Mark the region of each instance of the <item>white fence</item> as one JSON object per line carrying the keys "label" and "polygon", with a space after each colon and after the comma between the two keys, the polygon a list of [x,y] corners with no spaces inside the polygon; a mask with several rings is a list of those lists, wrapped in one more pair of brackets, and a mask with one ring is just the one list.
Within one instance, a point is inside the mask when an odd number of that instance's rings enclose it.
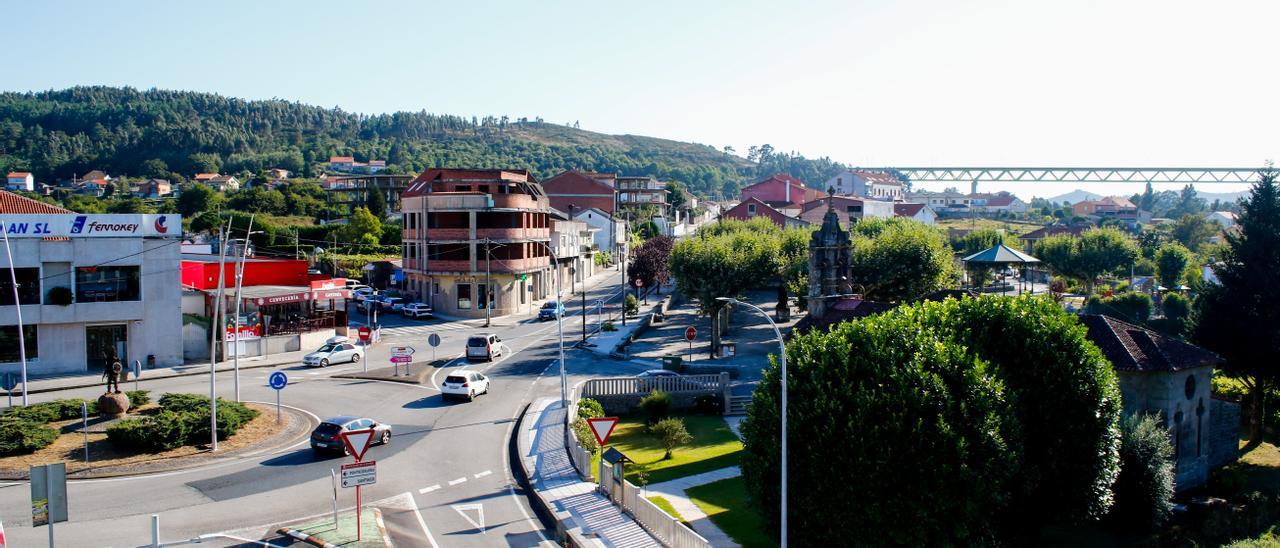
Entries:
{"label": "white fence", "polygon": [[600,490],[630,515],[647,531],[665,545],[671,548],[711,548],[711,544],[705,539],[668,514],[643,496],[642,490],[624,479],[619,485],[613,477],[613,467],[605,462],[601,461],[599,470],[600,476]]}
{"label": "white fence", "polygon": [[593,379],[584,382],[581,391],[581,397],[594,398],[598,396],[641,395],[657,390],[669,393],[683,393],[698,392],[712,394],[722,393],[725,388],[722,383],[727,380],[716,374],[694,375],[638,378],[634,377],[624,377]]}

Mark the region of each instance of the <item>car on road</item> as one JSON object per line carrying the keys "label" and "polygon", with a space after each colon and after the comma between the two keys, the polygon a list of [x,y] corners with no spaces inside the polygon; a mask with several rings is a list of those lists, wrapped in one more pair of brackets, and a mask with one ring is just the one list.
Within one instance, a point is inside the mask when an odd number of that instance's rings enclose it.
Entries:
{"label": "car on road", "polygon": [[715,387],[688,378],[674,371],[662,369],[650,369],[635,375],[639,382],[639,389],[643,391],[660,390],[668,391],[677,390],[701,390]]}
{"label": "car on road", "polygon": [[481,373],[473,371],[459,371],[446,377],[441,387],[442,398],[458,397],[473,401],[476,395],[489,393],[489,379]]}
{"label": "car on road", "polygon": [[388,297],[383,299],[379,303],[380,311],[384,311],[399,312],[400,307],[403,307],[406,300],[400,297]]}
{"label": "car on road", "polygon": [[681,375],[674,371],[663,369],[650,369],[636,375],[637,378],[673,377],[680,377]]}
{"label": "car on road", "polygon": [[558,301],[548,301],[540,308],[538,316],[539,320],[553,320],[562,317],[565,311],[565,309],[562,303]]}
{"label": "car on road", "polygon": [[376,294],[376,290],[367,286],[363,286],[352,290],[352,298],[357,302],[361,302],[370,297]]}
{"label": "car on road", "polygon": [[482,333],[469,337],[467,342],[466,351],[466,356],[468,360],[477,360],[481,359],[491,361],[501,355],[501,339],[493,334]]}
{"label": "car on road", "polygon": [[303,365],[310,366],[326,367],[332,364],[349,362],[358,363],[363,356],[363,352],[345,337],[331,337],[324,345],[314,352],[308,354],[303,357]]}
{"label": "car on road", "polygon": [[433,317],[433,312],[431,306],[424,303],[410,303],[403,306],[400,311],[404,317],[421,318],[425,317],[428,318]]}
{"label": "car on road", "polygon": [[310,438],[311,449],[317,453],[326,452],[334,452],[349,456],[349,451],[341,438],[344,433],[354,431],[373,429],[374,433],[370,444],[386,445],[390,442],[392,430],[390,425],[380,424],[372,419],[353,416],[339,416],[324,420],[312,431]]}
{"label": "car on road", "polygon": [[381,303],[388,297],[378,294],[367,296],[367,297],[357,303],[357,309],[362,312],[368,312],[371,308],[381,310]]}

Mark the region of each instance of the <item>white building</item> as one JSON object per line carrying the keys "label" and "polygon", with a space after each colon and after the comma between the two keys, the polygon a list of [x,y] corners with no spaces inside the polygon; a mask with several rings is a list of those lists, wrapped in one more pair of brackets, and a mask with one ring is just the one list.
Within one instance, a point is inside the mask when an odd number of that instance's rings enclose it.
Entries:
{"label": "white building", "polygon": [[11,190],[34,191],[34,181],[33,174],[29,172],[9,172],[7,175],[7,180],[6,189]]}
{"label": "white building", "polygon": [[[0,223],[8,231],[18,289],[29,376],[99,372],[113,355],[126,364],[138,359],[145,366],[175,366],[183,363],[180,263],[182,224],[179,215],[83,215],[66,212],[10,214],[13,195],[7,195],[0,213]],[[19,372],[18,316],[13,287],[6,272],[0,284],[0,372]],[[0,254],[0,266],[9,267],[8,261]]]}
{"label": "white building", "polygon": [[1206,215],[1207,220],[1217,223],[1225,230],[1229,229],[1235,226],[1238,221],[1237,216],[1234,212],[1228,211],[1215,211]]}
{"label": "white building", "polygon": [[904,196],[903,185],[895,176],[885,173],[862,171],[845,170],[828,179],[826,187],[834,190],[834,195],[841,196],[854,196],[889,201],[902,200]]}
{"label": "white building", "polygon": [[615,262],[618,258],[618,247],[626,243],[626,230],[625,223],[596,208],[589,208],[575,212],[574,220],[584,222],[592,229],[596,229],[594,239],[596,247],[599,251],[607,251],[613,253]]}
{"label": "white building", "polygon": [[906,217],[931,226],[936,224],[937,215],[928,204],[918,203],[895,203],[893,206],[895,216],[902,217]]}

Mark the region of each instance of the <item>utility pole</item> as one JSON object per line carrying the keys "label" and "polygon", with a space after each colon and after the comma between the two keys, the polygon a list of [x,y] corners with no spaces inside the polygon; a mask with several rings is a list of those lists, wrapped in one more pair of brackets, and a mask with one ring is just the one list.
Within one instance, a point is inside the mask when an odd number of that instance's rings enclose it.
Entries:
{"label": "utility pole", "polygon": [[478,299],[485,308],[485,327],[489,327],[491,322],[491,310],[489,296],[492,290],[491,283],[491,273],[490,264],[491,260],[490,245],[490,241],[487,237],[484,241],[485,249],[485,264],[486,268],[485,275],[485,294],[482,298]]}
{"label": "utility pole", "polygon": [[337,264],[337,243],[336,238],[337,236],[336,231],[333,235],[333,247],[331,251],[331,255],[332,277],[338,277]]}
{"label": "utility pole", "polygon": [[295,243],[295,260],[300,259],[299,238],[299,233],[297,228],[295,227],[294,231]]}
{"label": "utility pole", "polygon": [[231,220],[228,220],[226,229],[220,226],[219,240],[219,270],[214,312],[211,325],[210,395],[211,415],[211,451],[217,451],[217,431],[216,426],[217,422],[216,385],[216,370],[218,343],[218,333],[223,329],[221,318],[224,306],[226,242],[226,237],[229,233]]}
{"label": "utility pole", "polygon": [[629,223],[630,211],[627,211],[624,222],[623,233],[624,241],[620,250],[621,254],[619,265],[621,277],[620,278],[621,288],[620,286],[621,325],[626,327],[625,289],[626,291],[626,265],[627,253],[629,245]]}
{"label": "utility pole", "polygon": [[233,367],[234,371],[233,380],[235,401],[240,403],[239,376],[240,324],[241,296],[244,265],[247,255],[255,215],[252,213],[242,246],[240,261],[237,262],[235,275],[236,287],[235,291],[234,324],[234,336],[235,344],[233,358]]}

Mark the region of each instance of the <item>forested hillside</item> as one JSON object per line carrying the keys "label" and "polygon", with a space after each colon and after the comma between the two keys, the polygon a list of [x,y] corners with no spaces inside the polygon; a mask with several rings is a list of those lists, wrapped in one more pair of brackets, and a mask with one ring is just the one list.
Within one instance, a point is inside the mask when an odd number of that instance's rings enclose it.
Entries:
{"label": "forested hillside", "polygon": [[842,166],[828,159],[809,160],[797,154],[776,153],[771,146],[752,147],[750,160],[704,145],[630,135],[606,135],[536,120],[489,116],[483,118],[410,112],[369,116],[280,100],[247,101],[208,93],[105,87],[79,87],[57,91],[0,94],[0,172],[16,169],[33,171],[40,181],[51,182],[98,168],[114,175],[165,177],[181,181],[195,172],[257,172],[274,166],[313,176],[330,155],[352,155],[359,161],[385,159],[391,172],[413,173],[429,167],[524,168],[543,178],[570,168],[653,176],[682,183],[704,197],[733,197],[742,184],[774,171],[785,171],[817,186]]}

